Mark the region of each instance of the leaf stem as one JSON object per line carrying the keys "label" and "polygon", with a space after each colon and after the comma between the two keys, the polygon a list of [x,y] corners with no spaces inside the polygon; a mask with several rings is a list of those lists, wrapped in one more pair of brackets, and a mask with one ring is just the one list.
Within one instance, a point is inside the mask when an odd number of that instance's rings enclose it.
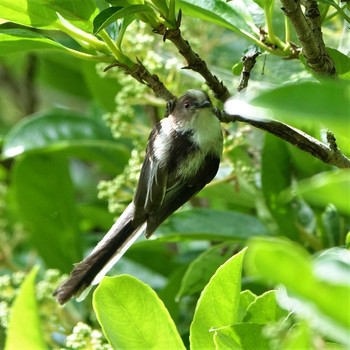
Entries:
{"label": "leaf stem", "polygon": [[87,60],[95,62],[101,62],[112,63],[114,60],[113,56],[108,56],[104,55],[102,56],[88,54],[83,52],[79,51],[66,47],[64,47],[64,48],[70,55],[80,59]]}
{"label": "leaf stem", "polygon": [[107,51],[105,43],[99,40],[94,36],[78,28],[64,18],[58,13],[57,14],[60,21],[55,24],[57,29],[67,34],[77,41],[81,46],[87,49],[91,50],[91,49],[108,54],[108,49]]}
{"label": "leaf stem", "polygon": [[123,64],[125,64],[129,67],[131,67],[135,64],[129,58],[122,53],[114,42],[110,37],[107,32],[103,29],[99,33],[100,36],[103,40],[107,46],[110,51],[114,56],[117,61]]}
{"label": "leaf stem", "polygon": [[283,50],[285,49],[285,45],[275,33],[273,27],[273,20],[272,22],[273,16],[273,7],[274,1],[271,2],[271,3],[264,6],[264,11],[267,29],[268,35],[269,40],[271,44],[275,44],[278,47]]}

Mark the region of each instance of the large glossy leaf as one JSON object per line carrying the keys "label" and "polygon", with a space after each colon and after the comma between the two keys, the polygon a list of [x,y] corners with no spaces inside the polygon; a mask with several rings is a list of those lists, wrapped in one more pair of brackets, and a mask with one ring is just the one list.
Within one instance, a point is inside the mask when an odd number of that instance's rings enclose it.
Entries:
{"label": "large glossy leaf", "polygon": [[[319,327],[321,320],[323,327],[321,331],[328,336],[334,337],[343,341],[347,338],[349,343],[348,333],[350,329],[350,319],[347,312],[343,312],[350,309],[350,286],[349,279],[342,278],[337,280],[332,279],[332,276],[338,275],[339,266],[323,259],[322,268],[327,270],[327,274],[320,275],[313,265],[310,255],[300,246],[292,242],[286,240],[267,238],[255,238],[250,242],[246,258],[246,268],[249,273],[260,277],[267,282],[284,285],[289,295],[296,297],[298,301],[290,306],[297,312],[308,318],[315,326]],[[346,260],[343,258],[344,263],[347,259],[347,265],[350,266],[350,253],[343,249]],[[283,302],[285,308],[288,302]]]}
{"label": "large glossy leaf", "polygon": [[39,312],[36,301],[35,292],[35,279],[39,268],[34,267],[28,275],[27,275],[20,288],[17,296],[11,308],[10,318],[6,336],[5,350],[16,350],[20,349],[33,350],[42,350],[47,349],[44,342],[42,330],[40,324]]}
{"label": "large glossy leaf", "polygon": [[157,295],[151,288],[135,278],[128,275],[122,275],[114,278],[105,277],[94,293],[93,300],[93,304],[98,320],[101,325],[103,330],[111,345],[116,349],[139,349],[143,348],[152,349],[185,349],[182,341],[173,321],[164,305]]}
{"label": "large glossy leaf", "polygon": [[94,119],[78,115],[74,113],[61,110],[51,110],[53,111],[44,112],[23,120],[15,125],[5,137],[3,147],[3,157],[7,158],[16,156],[27,153],[42,153],[62,151],[86,159],[94,159],[106,166],[115,173],[120,172],[126,163],[129,155],[129,152],[124,144],[119,143],[113,139],[110,132],[103,123]]}
{"label": "large glossy leaf", "polygon": [[19,217],[25,225],[30,236],[31,241],[49,268],[58,268],[64,272],[70,272],[72,264],[80,260],[82,256],[82,249],[81,240],[78,228],[78,218],[75,204],[73,186],[71,181],[67,159],[58,156],[34,154],[23,157],[15,162],[11,180],[15,207]]}
{"label": "large glossy leaf", "polygon": [[173,215],[161,226],[157,232],[157,238],[164,240],[183,240],[187,239],[208,240],[236,240],[241,241],[256,235],[263,235],[267,234],[267,230],[257,218],[246,214],[242,214],[237,212],[221,211],[206,209],[193,209],[191,210],[181,211]]}
{"label": "large glossy leaf", "polygon": [[21,29],[4,29],[0,31],[0,55],[10,54],[15,52],[24,51],[56,50],[64,52],[67,49],[62,45],[41,34],[33,32],[29,30]]}
{"label": "large glossy leaf", "polygon": [[95,34],[105,28],[110,24],[114,22],[119,19],[138,13],[143,12],[148,12],[154,15],[154,12],[151,7],[145,4],[141,4],[137,5],[131,5],[124,7],[116,6],[118,7],[111,7],[104,10],[98,14],[94,20],[94,32]]}
{"label": "large glossy leaf", "polygon": [[36,28],[51,29],[56,29],[56,25],[58,22],[58,17],[55,10],[48,8],[42,0],[2,0],[0,3],[0,8],[1,18],[19,24]]}
{"label": "large glossy leaf", "polygon": [[209,332],[214,328],[228,327],[238,321],[239,313],[239,302],[240,296],[242,264],[245,251],[244,250],[234,256],[218,269],[204,289],[197,303],[193,321],[190,328],[190,342],[192,350],[207,349],[215,349],[214,339],[213,341],[214,332]]}
{"label": "large glossy leaf", "polygon": [[258,29],[255,25],[250,13],[246,11],[244,5],[238,6],[223,0],[181,0],[176,2],[176,4],[185,14],[193,17],[202,19],[206,21],[211,22],[233,31],[241,34],[249,38],[258,36]]}
{"label": "large glossy leaf", "polygon": [[46,0],[43,5],[52,10],[56,11],[66,19],[77,27],[89,32],[92,32],[92,26],[93,18],[98,14],[98,9],[94,0],[76,0],[72,1],[52,0]]}
{"label": "large glossy leaf", "polygon": [[230,114],[236,114],[246,116],[250,118],[259,118],[264,117],[287,121],[294,126],[300,125],[304,127],[306,126],[327,128],[335,132],[336,136],[340,135],[346,138],[350,133],[350,83],[340,80],[338,81],[323,81],[322,83],[304,82],[294,84],[286,85],[263,92],[254,98],[247,102],[240,99],[231,99],[225,105],[225,110]]}

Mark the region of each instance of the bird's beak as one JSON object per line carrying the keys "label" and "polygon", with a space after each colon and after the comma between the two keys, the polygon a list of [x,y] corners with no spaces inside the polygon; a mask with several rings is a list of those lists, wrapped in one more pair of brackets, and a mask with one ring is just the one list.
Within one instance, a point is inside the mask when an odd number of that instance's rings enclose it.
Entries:
{"label": "bird's beak", "polygon": [[201,103],[196,105],[196,109],[208,108],[212,107],[212,105],[210,101],[211,100],[206,100]]}

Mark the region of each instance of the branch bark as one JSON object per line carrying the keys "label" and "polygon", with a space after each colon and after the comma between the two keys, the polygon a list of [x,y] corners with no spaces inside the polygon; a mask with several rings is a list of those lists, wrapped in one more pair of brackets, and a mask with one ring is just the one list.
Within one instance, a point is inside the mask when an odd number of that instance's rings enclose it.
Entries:
{"label": "branch bark", "polygon": [[305,14],[302,12],[300,0],[280,0],[283,6],[282,9],[284,13],[290,20],[295,30],[297,36],[302,46],[304,56],[305,56],[308,65],[317,75],[326,76],[335,76],[336,72],[334,62],[327,52],[322,36],[321,25],[321,16],[316,1],[312,0],[304,0],[303,3],[305,7]]}
{"label": "branch bark", "polygon": [[350,159],[345,156],[338,148],[336,144],[334,135],[330,132],[327,133],[328,146],[311,136],[295,128],[281,122],[265,118],[254,119],[248,118],[238,115],[229,115],[222,113],[218,114],[220,120],[225,123],[239,121],[247,123],[281,138],[283,140],[310,154],[324,162],[335,166],[339,168],[350,168]]}
{"label": "branch bark", "polygon": [[153,90],[156,96],[165,100],[166,101],[174,100],[176,97],[167,89],[163,83],[156,74],[152,74],[142,63],[138,58],[136,63],[131,67],[130,67],[117,61],[110,65],[103,70],[106,71],[114,67],[118,67],[122,69],[124,73],[131,76],[139,82],[148,86]]}
{"label": "branch bark", "polygon": [[200,58],[198,54],[193,51],[188,41],[183,38],[181,32],[179,28],[173,29],[167,29],[163,24],[153,31],[159,34],[163,35],[163,40],[169,39],[177,48],[179,52],[187,61],[187,66],[183,69],[190,69],[197,72],[202,75],[205,80],[207,84],[213,92],[215,97],[216,98],[221,101],[224,102],[230,97],[230,93],[226,86],[214,75],[211,72],[208,68],[206,62]]}

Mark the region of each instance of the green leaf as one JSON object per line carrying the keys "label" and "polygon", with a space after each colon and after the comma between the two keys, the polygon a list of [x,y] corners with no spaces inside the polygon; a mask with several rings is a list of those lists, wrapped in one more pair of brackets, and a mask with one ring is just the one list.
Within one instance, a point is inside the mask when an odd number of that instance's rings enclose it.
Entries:
{"label": "green leaf", "polygon": [[[250,114],[255,117],[274,117],[278,119],[283,119],[291,123],[307,124],[311,122],[315,125],[329,128],[337,134],[346,136],[350,134],[350,126],[349,122],[350,112],[350,84],[343,81],[328,81],[320,83],[304,82],[295,84],[287,85],[262,93],[250,101],[252,107]],[[254,106],[260,107],[254,111]],[[241,115],[245,115],[243,110]]]}
{"label": "green leaf", "polygon": [[231,329],[226,328],[221,330],[215,331],[214,338],[213,338],[215,345],[215,349],[218,350],[244,350],[242,346],[233,338],[235,338],[235,334],[233,333]]}
{"label": "green leaf", "polygon": [[333,60],[336,68],[337,75],[341,78],[346,80],[350,80],[350,59],[348,56],[337,50],[332,48],[327,48],[327,51]]}
{"label": "green leaf", "polygon": [[197,303],[193,321],[190,328],[190,339],[191,349],[195,350],[200,349],[215,349],[215,345],[213,339],[214,334],[209,331],[214,327],[217,328],[228,326],[237,322],[238,318],[242,265],[245,250],[243,250],[234,256],[218,269],[209,282],[203,291]]}
{"label": "green leaf", "polygon": [[113,348],[118,349],[138,349],[142,348],[153,349],[185,349],[182,341],[173,321],[164,305],[155,292],[148,286],[135,278],[128,275],[123,275],[113,278],[105,277],[94,293],[93,298],[93,306],[98,320],[106,336]]}
{"label": "green leaf", "polygon": [[236,240],[240,241],[256,235],[263,235],[267,234],[267,230],[258,219],[252,216],[235,212],[210,210],[210,209],[196,209],[180,211],[171,216],[157,231],[157,238],[164,240],[182,240],[186,239],[207,240]]}
{"label": "green leaf", "polygon": [[63,51],[63,53],[66,49],[64,46],[45,36],[41,34],[33,32],[29,30],[23,29],[4,29],[0,31],[0,55],[11,54],[15,52],[26,51],[54,50]]}
{"label": "green leaf", "polygon": [[339,213],[337,209],[333,204],[329,204],[325,209],[321,216],[322,224],[322,230],[321,234],[322,234],[323,245],[326,247],[331,247],[344,244],[345,240],[345,233],[343,229],[342,224],[343,219]]}
{"label": "green leaf", "polygon": [[[283,339],[282,346],[283,350],[308,349],[313,349],[314,347],[312,343],[313,341],[312,336],[312,332],[308,323],[304,321],[297,324],[292,327],[288,333],[285,339]],[[332,350],[331,349],[335,350],[338,348],[330,348],[326,347],[326,349]]]}
{"label": "green leaf", "polygon": [[258,37],[259,30],[255,25],[253,20],[249,12],[244,10],[244,7],[239,7],[223,1],[211,0],[179,0],[176,7],[181,8],[184,14],[210,22],[218,25],[240,34],[250,39]]}
{"label": "green leaf", "polygon": [[127,162],[129,155],[128,149],[122,144],[114,140],[108,128],[100,121],[62,110],[53,110],[46,112],[42,112],[25,119],[16,124],[5,137],[3,145],[2,156],[6,158],[10,158],[29,153],[48,153],[63,151],[71,155],[77,155],[78,157],[96,160],[107,167],[112,171],[116,173],[120,172]]}
{"label": "green leaf", "polygon": [[[268,283],[281,284],[285,287],[288,293],[298,298],[299,302],[304,304],[302,310],[310,309],[315,311],[309,315],[314,314],[316,323],[322,319],[326,327],[329,336],[334,336],[344,340],[345,334],[348,334],[350,327],[350,319],[347,313],[342,310],[350,310],[350,284],[348,280],[342,282],[331,280],[325,280],[323,276],[321,277],[313,265],[309,254],[300,246],[292,242],[286,240],[267,238],[254,238],[249,242],[246,260],[246,269],[249,274],[258,276]],[[337,275],[338,271],[337,265],[331,264],[327,264],[328,275],[332,276]],[[348,261],[350,261],[350,252],[344,251]],[[327,266],[323,265],[323,270]]]}
{"label": "green leaf", "polygon": [[[80,59],[67,55],[60,55],[50,52],[45,52],[45,55],[40,55],[40,69],[38,77],[38,82],[55,90],[60,93],[57,97],[62,95],[62,103],[59,98],[56,103],[66,105],[65,100],[71,96],[84,100],[91,103],[92,97],[88,89],[87,84],[81,71],[84,65]],[[96,71],[96,64],[95,69]]]}
{"label": "green leaf", "polygon": [[81,61],[80,65],[84,79],[84,83],[86,84],[88,88],[90,93],[96,102],[105,110],[109,112],[114,112],[116,107],[115,98],[116,94],[121,90],[121,84],[115,78],[108,75],[102,77],[96,70],[96,65],[97,64],[85,61]]}
{"label": "green leaf", "polygon": [[272,135],[266,134],[265,136],[262,154],[261,177],[262,189],[265,199],[266,204],[269,210],[279,227],[279,231],[290,238],[295,238],[297,234],[295,227],[295,219],[292,213],[291,207],[288,203],[282,202],[279,198],[280,192],[290,187],[292,179],[292,170],[289,153],[286,143],[280,139]]}
{"label": "green leaf", "polygon": [[68,168],[68,161],[64,157],[45,155],[29,155],[16,161],[12,174],[12,184],[14,200],[17,213],[27,228],[32,242],[49,268],[58,268],[64,272],[69,272],[74,264],[82,258],[82,249],[81,240],[78,228],[78,220],[74,197],[74,192]]}
{"label": "green leaf", "polygon": [[294,186],[281,193],[280,199],[284,201],[288,201],[292,199],[296,193],[303,197],[304,200],[316,207],[323,208],[327,207],[329,203],[332,204],[340,211],[347,215],[350,215],[350,208],[349,204],[350,192],[350,172],[347,170],[339,170],[335,171],[332,171],[320,173],[314,176],[304,180],[300,180],[297,184],[296,189]]}
{"label": "green leaf", "polygon": [[248,323],[252,323],[263,324],[273,323],[277,321],[282,317],[287,318],[288,314],[285,310],[281,309],[276,300],[276,291],[272,290],[273,291],[268,291],[261,295],[256,298],[249,306],[243,321]]}
{"label": "green leaf", "polygon": [[232,255],[234,251],[237,247],[233,244],[229,244],[225,243],[216,245],[207,250],[191,262],[187,270],[182,279],[180,288],[177,297],[179,299],[184,296],[191,295],[201,291],[209,281],[212,276],[219,266],[226,262]]}
{"label": "green leaf", "polygon": [[38,307],[36,302],[35,289],[35,280],[38,271],[38,267],[34,267],[26,277],[19,289],[18,294],[11,308],[10,317],[5,345],[5,350],[16,350],[20,349],[33,350],[42,350],[47,349],[43,337],[43,333],[41,327]]}
{"label": "green leaf", "polygon": [[98,14],[98,9],[94,0],[76,0],[72,1],[52,0],[43,0],[44,4],[50,9],[56,11],[71,23],[75,25],[75,26],[88,32],[92,32],[92,28],[93,18]]}
{"label": "green leaf", "polygon": [[119,19],[123,18],[130,15],[142,12],[148,12],[154,14],[152,8],[147,5],[130,5],[126,7],[119,7],[121,6],[107,8],[99,13],[95,18],[93,22],[94,28],[94,34],[96,34],[100,31],[105,28],[110,24],[114,22]]}
{"label": "green leaf", "polygon": [[256,300],[257,296],[249,290],[245,290],[240,293],[239,307],[238,314],[239,315],[237,320],[239,324],[240,323],[241,323],[247,312],[249,306]]}
{"label": "green leaf", "polygon": [[59,22],[58,17],[55,11],[45,6],[45,1],[41,0],[0,0],[0,8],[1,18],[18,24],[35,28],[50,29],[57,29],[55,24]]}
{"label": "green leaf", "polygon": [[[236,324],[230,327],[216,330],[214,339],[219,346],[218,349],[230,349],[226,346],[223,346],[222,341],[223,337],[225,337],[225,344],[229,345],[231,344],[235,350],[257,350],[255,349],[264,350],[271,350],[268,340],[263,334],[263,329],[264,325],[260,324],[250,323],[243,323],[241,324]],[[227,341],[230,339],[230,342]]]}

